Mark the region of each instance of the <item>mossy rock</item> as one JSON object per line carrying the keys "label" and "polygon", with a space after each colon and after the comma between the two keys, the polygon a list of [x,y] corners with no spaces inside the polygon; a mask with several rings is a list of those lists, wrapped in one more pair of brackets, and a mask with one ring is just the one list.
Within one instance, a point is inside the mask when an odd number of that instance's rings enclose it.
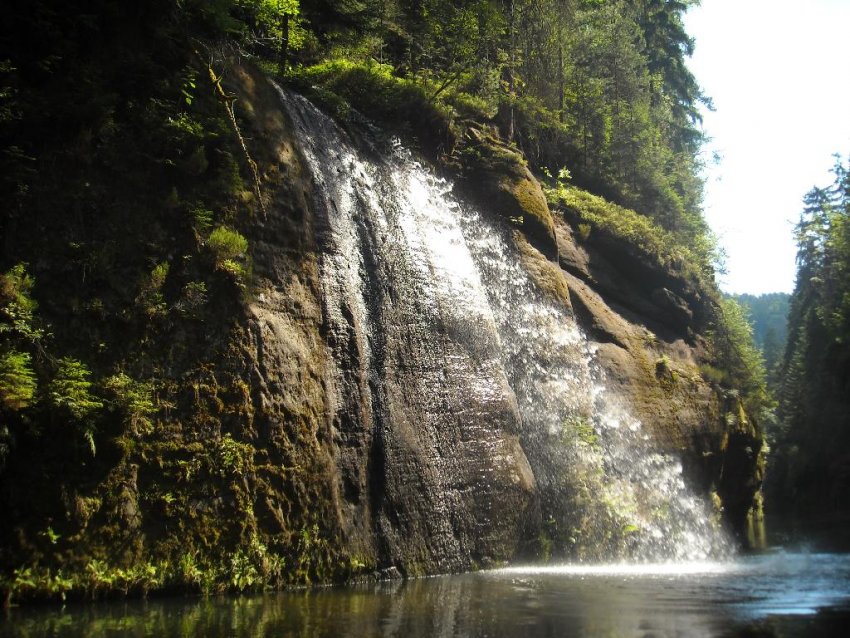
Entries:
{"label": "mossy rock", "polygon": [[429,97],[424,87],[409,79],[397,77],[389,66],[375,63],[362,63],[345,60],[332,60],[296,71],[287,78],[287,85],[306,96],[351,132],[352,128],[362,123],[364,118],[401,137],[403,141],[421,152],[431,161],[438,161],[455,146],[455,137],[451,111]]}
{"label": "mossy rock", "polygon": [[520,152],[507,145],[493,135],[475,127],[468,127],[460,151],[456,155],[456,165],[459,175],[457,184],[461,194],[468,197],[487,212],[502,218],[518,228],[534,247],[551,260],[557,260],[558,252],[553,219],[541,186],[529,170]]}

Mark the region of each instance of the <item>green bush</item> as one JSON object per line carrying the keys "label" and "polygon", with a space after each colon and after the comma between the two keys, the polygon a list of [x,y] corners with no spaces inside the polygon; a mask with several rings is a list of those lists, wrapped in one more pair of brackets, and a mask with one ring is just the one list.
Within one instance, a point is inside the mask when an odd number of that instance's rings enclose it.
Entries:
{"label": "green bush", "polygon": [[552,186],[544,186],[544,191],[551,207],[560,208],[577,221],[578,234],[584,241],[594,232],[600,232],[622,241],[647,257],[659,267],[680,269],[685,275],[713,286],[715,254],[713,244],[707,240],[702,244],[685,245],[671,233],[639,213],[612,203],[600,197],[557,180]]}
{"label": "green bush", "polygon": [[102,407],[103,403],[92,396],[90,390],[93,384],[90,380],[91,372],[85,364],[68,356],[58,360],[58,369],[48,388],[48,395],[51,402],[55,407],[66,410],[74,419],[84,420]]}
{"label": "green bush", "polygon": [[33,399],[37,386],[35,374],[31,366],[31,358],[29,354],[15,351],[0,353],[0,403],[6,408],[13,411],[20,410],[29,406]]}
{"label": "green bush", "polygon": [[149,428],[151,424],[149,417],[155,413],[157,409],[153,399],[153,385],[149,383],[136,381],[124,373],[120,372],[107,378],[103,384],[105,389],[112,394],[111,404],[123,412],[130,427],[137,431]]}
{"label": "green bush", "polygon": [[167,311],[167,306],[162,291],[170,269],[169,262],[162,262],[155,266],[148,276],[143,281],[137,300],[147,317],[151,318],[165,315]]}
{"label": "green bush", "polygon": [[43,335],[43,330],[39,329],[34,321],[37,305],[31,295],[35,283],[33,278],[27,273],[25,264],[18,264],[0,276],[0,336],[5,335],[15,338],[22,338],[31,342],[37,342]]}
{"label": "green bush", "polygon": [[246,274],[245,262],[247,258],[248,242],[246,238],[236,231],[220,225],[212,231],[207,240],[207,244],[214,256],[216,267],[230,273],[239,279]]}
{"label": "green bush", "polygon": [[[451,135],[454,110],[443,101],[429,96],[429,84],[395,76],[391,66],[375,63],[361,63],[340,59],[335,59],[302,69],[293,74],[290,79],[296,86],[322,105],[338,119],[347,122],[350,118],[350,106],[408,138],[412,137],[422,145],[433,146],[433,139],[446,141]],[[466,108],[475,108],[468,100],[463,103]]]}
{"label": "green bush", "polygon": [[58,368],[54,377],[50,382],[47,389],[47,396],[50,403],[61,413],[63,412],[73,420],[79,433],[88,445],[90,451],[93,457],[96,452],[94,437],[95,430],[93,420],[95,413],[103,407],[103,403],[91,394],[91,388],[93,384],[90,380],[91,373],[87,366],[78,360],[68,357],[64,357],[58,361]]}

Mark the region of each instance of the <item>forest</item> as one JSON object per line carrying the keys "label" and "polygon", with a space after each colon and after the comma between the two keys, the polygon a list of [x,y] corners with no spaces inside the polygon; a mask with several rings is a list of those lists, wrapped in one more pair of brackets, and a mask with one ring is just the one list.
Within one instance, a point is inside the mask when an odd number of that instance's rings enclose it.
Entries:
{"label": "forest", "polygon": [[[780,325],[758,334],[761,356],[742,304],[721,295],[713,278],[723,260],[702,214],[701,109],[712,106],[686,65],[694,44],[683,27],[683,15],[696,0],[158,0],[135,4],[101,0],[12,0],[4,5],[0,39],[0,225],[0,504],[0,553],[5,589],[18,595],[153,589],[233,590],[350,578],[364,565],[354,556],[342,564],[322,533],[322,511],[297,511],[286,538],[255,540],[225,566],[172,560],[168,568],[146,564],[109,572],[97,543],[117,542],[123,532],[105,513],[121,510],[134,519],[129,493],[148,480],[151,507],[166,515],[175,511],[173,488],[137,473],[127,458],[155,460],[176,483],[200,472],[231,488],[241,508],[245,494],[237,475],[263,475],[272,486],[293,458],[259,458],[237,437],[224,433],[216,449],[202,451],[202,438],[181,444],[173,414],[185,414],[199,433],[226,431],[228,423],[246,417],[249,390],[237,365],[222,367],[247,304],[254,296],[251,251],[261,238],[249,230],[274,204],[225,73],[233,59],[244,59],[314,100],[343,123],[365,115],[391,128],[439,167],[451,172],[460,140],[480,122],[497,129],[504,143],[524,156],[553,209],[577,209],[577,233],[618,236],[660,266],[674,269],[700,290],[708,310],[696,321],[705,357],[700,373],[769,432],[773,458],[766,495],[777,513],[802,520],[832,511],[847,515],[850,484],[847,336],[850,332],[850,170],[838,162],[833,186],[810,192],[798,229],[798,283],[790,302],[787,347],[779,354]],[[203,542],[209,545],[252,534],[251,524],[230,520]],[[177,555],[180,536],[171,529],[162,554]],[[104,537],[86,544],[89,524],[104,526]],[[285,548],[287,569],[272,556],[272,543]],[[298,459],[318,473],[322,459]],[[32,569],[18,565],[20,555],[31,557]],[[203,524],[215,525],[209,513],[197,512]],[[195,461],[184,456],[185,449],[200,450]],[[128,557],[140,549],[121,545]]]}
{"label": "forest", "polygon": [[[759,295],[747,294],[735,295],[735,300],[748,312],[748,318],[753,330],[753,340],[762,353],[766,370],[771,381],[775,380],[779,372],[778,367],[785,349],[787,341],[790,294],[786,293],[768,293]],[[776,392],[776,386],[772,385],[772,390]]]}
{"label": "forest", "polygon": [[[6,296],[22,309],[13,335],[32,350],[43,350],[29,294],[33,267],[65,270],[68,281],[100,281],[109,293],[92,298],[89,284],[72,293],[73,316],[86,325],[57,337],[91,353],[102,347],[104,338],[84,315],[129,321],[144,334],[163,317],[163,285],[182,287],[183,319],[214,284],[194,277],[211,264],[241,280],[238,257],[246,252],[229,233],[240,217],[262,205],[259,197],[239,200],[237,194],[253,189],[239,150],[228,137],[228,114],[215,95],[216,61],[243,48],[298,82],[325,83],[362,108],[397,112],[420,107],[451,123],[474,117],[495,122],[541,176],[582,187],[650,218],[654,243],[668,253],[680,254],[710,280],[718,256],[715,242],[701,215],[699,107],[709,103],[684,63],[692,46],[681,21],[689,2],[634,1],[388,2],[217,1],[148,3],[131,11],[111,3],[13,3],[4,25],[2,67],[3,178]],[[22,407],[34,398],[35,378],[29,353],[9,349],[3,360],[18,385],[7,405]],[[167,255],[186,250],[201,252],[172,272]],[[84,390],[89,365],[75,359],[74,367]],[[40,312],[64,314],[68,308],[50,309],[55,299],[41,303]],[[150,185],[145,202],[133,186],[142,180]],[[31,256],[39,251],[56,257],[37,266]],[[108,191],[91,186],[95,178],[114,187]],[[112,230],[120,226],[129,231],[116,238]],[[130,292],[122,281],[139,282]],[[90,405],[84,391],[81,406]]]}
{"label": "forest", "polygon": [[834,531],[845,529],[850,505],[848,501],[848,446],[848,398],[850,394],[850,353],[848,346],[850,299],[850,249],[848,230],[850,211],[850,168],[836,155],[832,185],[812,188],[803,199],[804,206],[795,229],[797,244],[797,277],[787,316],[787,341],[781,358],[775,365],[773,387],[777,402],[773,476],[767,485],[779,519],[791,521],[789,532],[821,534],[841,544],[841,534]]}

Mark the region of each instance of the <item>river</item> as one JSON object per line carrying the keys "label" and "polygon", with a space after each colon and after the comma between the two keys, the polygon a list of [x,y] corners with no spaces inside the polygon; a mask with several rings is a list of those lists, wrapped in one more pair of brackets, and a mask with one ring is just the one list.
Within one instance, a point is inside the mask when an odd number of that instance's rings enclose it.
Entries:
{"label": "river", "polygon": [[479,636],[483,637],[544,636],[628,638],[757,636],[761,637],[846,636],[850,621],[850,555],[840,554],[775,552],[724,562],[640,565],[518,567],[467,574],[237,597],[175,598],[11,608],[0,625],[1,637],[143,636],[274,637],[307,636],[370,637]]}

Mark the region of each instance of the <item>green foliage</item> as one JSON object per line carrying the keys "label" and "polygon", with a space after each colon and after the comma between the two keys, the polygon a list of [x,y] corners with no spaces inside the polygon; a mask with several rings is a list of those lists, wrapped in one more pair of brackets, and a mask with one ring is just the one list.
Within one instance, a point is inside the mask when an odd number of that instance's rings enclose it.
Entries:
{"label": "green foliage", "polygon": [[229,583],[229,588],[234,591],[250,591],[270,585],[276,585],[282,583],[285,564],[283,558],[270,552],[264,544],[254,537],[245,549],[239,549],[231,556],[227,568],[227,576]]}
{"label": "green foliage", "polygon": [[213,465],[213,470],[221,476],[224,477],[231,475],[236,476],[244,476],[252,465],[252,461],[254,452],[254,448],[249,444],[236,441],[229,434],[222,437],[219,441],[217,447]]}
{"label": "green foliage", "polygon": [[88,563],[81,583],[76,586],[83,586],[89,598],[96,598],[100,595],[118,591],[125,595],[131,591],[135,591],[144,595],[150,590],[161,587],[164,582],[164,566],[147,563],[139,563],[129,568],[116,567],[99,560],[93,560]]}
{"label": "green foliage", "polygon": [[153,396],[153,384],[149,382],[140,382],[133,379],[122,371],[107,378],[103,381],[104,388],[111,396],[109,400],[110,405],[122,411],[127,422],[134,431],[146,431],[152,426],[150,418],[157,410]]}
{"label": "green foliage", "polygon": [[16,411],[27,407],[31,404],[37,388],[37,380],[31,364],[31,356],[27,353],[11,351],[7,352],[0,352],[0,405],[9,410]]}
{"label": "green foliage", "polygon": [[745,310],[738,302],[730,297],[720,298],[718,315],[710,335],[712,349],[718,368],[722,371],[720,383],[739,392],[747,412],[757,418],[764,417],[765,412],[773,408],[773,399],[768,389],[763,357],[753,340],[752,328]]}
{"label": "green foliage", "polygon": [[123,595],[142,595],[165,586],[207,594],[226,592],[247,592],[279,587],[283,584],[285,563],[282,557],[270,551],[262,542],[254,538],[244,548],[238,550],[219,563],[212,564],[202,560],[193,552],[184,552],[178,561],[140,562],[126,568],[100,559],[89,560],[80,571],[67,572],[33,565],[19,567],[12,572],[11,576],[0,579],[0,588],[9,595],[11,601],[27,600],[35,595],[61,601],[71,597],[93,600],[106,596]]}
{"label": "green foliage", "polygon": [[35,280],[28,274],[24,264],[20,263],[0,275],[0,473],[15,450],[16,434],[28,421],[30,415],[27,410],[37,402],[39,382],[33,359],[33,354],[43,354],[43,342],[46,334],[36,315],[37,305],[32,296]]}
{"label": "green foliage", "polygon": [[[348,110],[352,106],[362,113],[366,114],[412,137],[419,137],[421,142],[427,143],[430,137],[446,137],[451,117],[447,107],[430,99],[425,87],[415,81],[394,75],[391,65],[373,63],[360,63],[347,60],[330,60],[298,71],[291,77],[298,87],[304,89],[333,112],[336,117],[346,120],[350,118]],[[318,92],[310,87],[321,87]]]}
{"label": "green foliage", "polygon": [[825,188],[813,188],[803,199],[804,206],[796,231],[797,247],[797,277],[788,312],[788,338],[779,369],[779,423],[774,435],[775,464],[771,474],[768,495],[770,506],[801,522],[817,516],[846,516],[850,509],[846,506],[850,487],[845,469],[850,447],[850,402],[848,398],[848,364],[850,360],[850,163],[836,156],[833,184]]}
{"label": "green foliage", "polygon": [[37,327],[34,319],[37,306],[31,295],[35,280],[27,273],[25,264],[20,263],[0,276],[0,338],[22,339],[32,342],[36,342],[44,336],[44,331]]}
{"label": "green foliage", "polygon": [[246,264],[248,245],[248,240],[236,231],[223,226],[219,226],[211,232],[207,240],[207,245],[214,255],[216,267],[233,275],[238,279],[243,277],[246,273]]}
{"label": "green foliage", "polygon": [[772,386],[776,384],[779,364],[785,347],[788,331],[788,319],[790,296],[786,293],[771,293],[756,296],[745,294],[735,296],[736,301],[747,309],[752,325],[754,342],[761,349]]}
{"label": "green foliage", "polygon": [[223,226],[219,226],[210,234],[207,240],[207,244],[216,256],[217,260],[234,260],[242,258],[246,255],[248,244],[247,240],[239,233]]}
{"label": "green foliage", "polygon": [[[699,105],[711,106],[685,64],[694,47],[682,24],[689,2],[660,3],[649,0],[614,0],[602,3],[574,3],[566,0],[496,3],[486,0],[427,0],[413,4],[392,1],[352,3],[337,7],[309,3],[303,8],[304,23],[325,45],[326,58],[313,66],[294,70],[303,90],[311,91],[345,119],[345,109],[332,95],[394,129],[400,125],[420,139],[425,135],[415,124],[428,124],[434,137],[434,123],[444,119],[452,128],[456,117],[494,118],[508,141],[516,142],[532,164],[554,170],[569,164],[576,184],[648,217],[700,253],[714,253],[714,244],[701,213]],[[441,141],[450,151],[451,139]]]}
{"label": "green foliage", "polygon": [[714,264],[717,260],[713,246],[701,246],[683,242],[672,233],[656,224],[648,218],[576,187],[567,186],[563,181],[558,181],[552,186],[544,186],[544,191],[551,206],[562,208],[576,223],[579,238],[585,241],[594,233],[600,233],[621,240],[623,244],[634,248],[662,269],[677,270],[695,280],[711,286],[713,281]]}
{"label": "green foliage", "polygon": [[193,225],[196,232],[201,235],[206,235],[212,227],[214,215],[212,211],[201,206],[196,206],[191,212],[193,220]]}
{"label": "green foliage", "polygon": [[156,266],[144,280],[137,300],[143,309],[146,315],[151,318],[164,315],[168,311],[162,290],[170,269],[170,265],[166,262],[162,262]]}
{"label": "green foliage", "polygon": [[94,412],[103,407],[103,403],[95,398],[90,391],[93,384],[90,380],[91,372],[83,362],[69,357],[64,357],[57,362],[57,370],[47,389],[49,398],[53,405],[66,411],[72,418],[82,421],[92,416]]}
{"label": "green foliage", "polygon": [[310,33],[305,26],[304,20],[300,16],[301,11],[299,0],[256,0],[252,3],[255,7],[257,20],[261,31],[265,37],[276,43],[278,55],[284,58],[284,64],[291,51],[297,51],[303,48],[310,39]]}
{"label": "green foliage", "polygon": [[103,403],[90,393],[93,384],[90,380],[91,372],[85,364],[75,359],[68,357],[63,357],[57,363],[57,371],[47,387],[47,397],[50,404],[62,414],[70,417],[82,438],[87,444],[92,456],[97,452],[94,439],[95,428],[94,419],[97,412],[103,407]]}

